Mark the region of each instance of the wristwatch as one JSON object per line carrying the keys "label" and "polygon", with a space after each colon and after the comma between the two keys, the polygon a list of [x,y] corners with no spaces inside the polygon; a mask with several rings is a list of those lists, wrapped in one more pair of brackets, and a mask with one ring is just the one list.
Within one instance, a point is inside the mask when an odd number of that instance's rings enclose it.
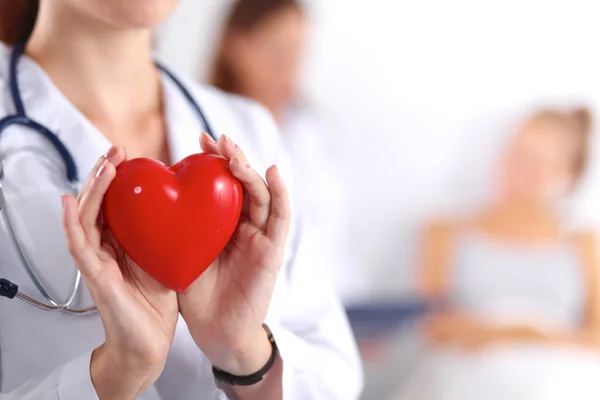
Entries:
{"label": "wristwatch", "polygon": [[275,340],[271,331],[267,325],[263,323],[263,327],[267,334],[267,336],[272,348],[271,356],[265,365],[258,371],[250,375],[242,376],[237,376],[224,371],[214,366],[212,368],[213,374],[216,380],[232,386],[250,386],[260,382],[269,370],[271,369],[275,362],[278,353],[278,349]]}

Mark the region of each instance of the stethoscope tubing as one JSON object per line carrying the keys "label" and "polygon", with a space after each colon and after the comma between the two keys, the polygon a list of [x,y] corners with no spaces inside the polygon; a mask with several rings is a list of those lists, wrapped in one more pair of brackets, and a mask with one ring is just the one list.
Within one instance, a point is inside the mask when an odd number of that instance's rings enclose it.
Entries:
{"label": "stethoscope tubing", "polygon": [[[35,299],[20,292],[16,292],[16,297],[38,308],[51,311],[61,311],[78,314],[83,314],[95,311],[95,307],[91,307],[83,309],[73,309],[69,307],[73,302],[80,286],[81,278],[81,272],[75,267],[73,282],[66,301],[63,303],[57,301],[47,292],[31,267],[32,263],[28,259],[26,251],[16,237],[14,225],[11,219],[4,190],[4,167],[5,161],[0,162],[0,210],[4,221],[8,231],[8,234],[18,254],[21,263],[30,278],[40,293],[46,300],[49,304],[43,303]],[[72,195],[78,196],[78,190],[76,186],[72,184]]]}
{"label": "stethoscope tubing", "polygon": [[[10,287],[9,294],[0,291],[0,295],[11,298],[17,298],[37,308],[48,311],[58,311],[78,315],[84,315],[98,311],[95,306],[79,309],[70,307],[74,301],[81,283],[81,272],[73,265],[75,271],[72,284],[69,293],[65,302],[58,301],[50,295],[36,275],[24,248],[17,238],[15,226],[11,218],[4,190],[4,174],[5,160],[0,161],[0,210],[11,241],[17,251],[19,260],[30,278],[46,302],[37,300],[19,291],[18,286],[3,278],[0,288],[4,290]],[[73,157],[57,135],[41,124],[28,117],[20,93],[17,76],[17,65],[26,43],[19,43],[13,50],[9,62],[9,86],[15,110],[15,114],[6,117],[0,120],[0,136],[10,126],[22,126],[34,130],[47,139],[54,149],[59,153],[66,167],[66,176],[70,186],[71,193],[77,198],[79,183],[77,167]],[[163,65],[155,62],[158,69],[167,75],[178,88],[197,114],[204,125],[206,131],[213,139],[217,139],[202,109],[189,91],[181,81]]]}

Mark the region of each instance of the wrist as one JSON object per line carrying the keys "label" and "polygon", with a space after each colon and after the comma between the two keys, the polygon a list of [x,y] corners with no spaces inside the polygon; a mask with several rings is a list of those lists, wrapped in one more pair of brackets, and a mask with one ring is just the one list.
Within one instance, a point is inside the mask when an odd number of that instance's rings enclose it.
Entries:
{"label": "wrist", "polygon": [[236,376],[247,376],[255,373],[265,366],[273,354],[273,346],[269,339],[268,333],[262,326],[258,330],[243,336],[237,340],[235,344],[223,346],[223,350],[219,352],[212,357],[209,357],[214,367],[220,370]]}
{"label": "wrist", "polygon": [[100,400],[128,400],[137,397],[150,386],[151,386],[160,373],[156,374],[153,368],[145,367],[138,367],[132,368],[126,365],[111,355],[106,343],[93,351],[90,366],[90,372],[93,386]]}

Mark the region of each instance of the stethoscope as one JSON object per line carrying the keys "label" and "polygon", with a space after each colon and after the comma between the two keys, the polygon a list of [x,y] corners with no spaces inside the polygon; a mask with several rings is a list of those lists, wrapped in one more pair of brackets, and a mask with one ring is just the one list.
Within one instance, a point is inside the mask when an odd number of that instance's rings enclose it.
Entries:
{"label": "stethoscope", "polygon": [[[34,284],[46,301],[41,302],[20,292],[17,285],[6,279],[0,279],[0,295],[12,299],[16,297],[37,308],[49,311],[60,311],[77,315],[82,315],[97,311],[95,306],[80,309],[70,308],[81,284],[81,274],[78,269],[74,267],[75,272],[73,281],[66,302],[59,302],[48,293],[34,272],[29,259],[24,248],[17,239],[14,225],[9,215],[5,194],[3,189],[4,175],[4,159],[0,164],[0,211],[7,227],[8,234],[16,249],[21,263]],[[56,134],[41,124],[28,117],[22,100],[17,77],[17,65],[27,43],[23,42],[13,49],[9,62],[9,88],[16,113],[0,120],[0,137],[10,126],[21,126],[32,129],[47,139],[52,146],[59,154],[66,168],[66,177],[72,194],[76,197],[79,192],[79,178],[76,164],[71,154]],[[197,114],[206,131],[213,139],[217,139],[200,106],[180,80],[161,64],[155,61],[156,67],[172,80]]]}

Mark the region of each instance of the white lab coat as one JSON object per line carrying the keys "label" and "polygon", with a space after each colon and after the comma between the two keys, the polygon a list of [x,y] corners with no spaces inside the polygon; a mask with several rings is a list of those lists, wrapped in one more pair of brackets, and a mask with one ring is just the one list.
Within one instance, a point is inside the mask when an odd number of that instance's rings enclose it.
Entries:
{"label": "white lab coat", "polygon": [[[293,260],[289,246],[266,322],[272,330],[284,362],[283,392],[285,400],[350,400],[358,398],[362,383],[362,372],[357,349],[342,307],[331,289],[320,281],[321,266],[310,245],[301,236],[293,241],[298,245]],[[17,299],[0,298],[0,400],[97,400],[89,370],[91,352],[104,341],[104,331],[98,315],[76,316],[39,310]],[[64,164],[42,137],[28,129],[14,126],[3,133],[0,142],[0,159],[33,148],[42,151],[49,159],[29,156],[18,159],[8,171],[13,189],[10,201],[19,203],[22,211],[15,216],[19,233],[49,291],[62,299],[66,296],[73,273],[73,264],[66,250],[60,220],[61,209],[56,187],[64,178]],[[110,144],[58,90],[40,67],[30,59],[23,56],[17,69],[22,96],[28,115],[57,133],[74,157],[82,179]],[[276,162],[287,175],[285,161],[280,158],[279,135],[271,117],[260,107],[249,101],[184,81],[202,107],[216,134],[226,133],[243,149],[252,165],[259,171],[263,171]],[[181,317],[164,371],[154,385],[139,398],[146,400],[181,400],[225,398],[214,382],[209,361],[194,343]],[[203,128],[196,113],[170,79],[163,77],[164,96],[171,154],[175,161],[199,151],[198,138]],[[41,297],[26,274],[9,239],[4,221],[0,221],[0,276],[16,282],[25,294]],[[14,111],[8,87],[8,58],[10,49],[0,43],[0,118]],[[84,287],[77,301],[80,306],[89,305],[91,300]],[[17,186],[34,176],[43,184]]]}

